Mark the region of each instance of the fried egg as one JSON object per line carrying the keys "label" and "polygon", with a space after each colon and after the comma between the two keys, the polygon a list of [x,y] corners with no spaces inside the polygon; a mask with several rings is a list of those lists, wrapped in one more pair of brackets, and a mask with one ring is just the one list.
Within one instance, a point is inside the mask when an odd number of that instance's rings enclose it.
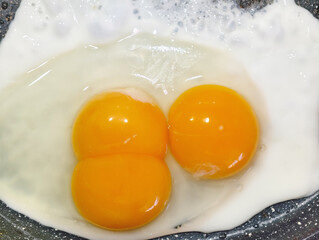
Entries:
{"label": "fried egg", "polygon": [[[310,194],[319,188],[318,161],[318,69],[314,63],[318,61],[319,24],[310,14],[288,2],[278,2],[253,15],[232,7],[232,3],[216,3],[210,11],[208,20],[193,19],[187,12],[188,6],[180,9],[174,4],[168,4],[170,12],[151,1],[140,3],[105,1],[98,2],[58,1],[23,1],[8,33],[0,47],[0,179],[0,198],[12,208],[46,225],[91,239],[140,239],[187,231],[211,231],[228,229],[242,223],[264,208],[277,202]],[[256,139],[247,148],[248,162],[242,166],[234,164],[235,175],[228,173],[227,167],[222,167],[226,177],[203,177],[208,173],[213,176],[216,169],[197,169],[191,161],[196,157],[202,159],[200,151],[189,160],[189,156],[195,152],[187,141],[202,141],[205,150],[205,137],[183,141],[175,141],[185,135],[193,137],[214,118],[210,116],[198,125],[191,125],[175,116],[175,110],[194,113],[194,123],[200,116],[200,107],[190,105],[189,100],[205,97],[201,90],[205,86],[211,91],[227,92],[244,104],[232,109],[234,102],[227,105],[231,112],[241,116],[243,124],[248,122],[243,139]],[[96,97],[112,92],[119,96],[128,95],[134,100],[154,106],[154,116],[138,115],[137,126],[148,128],[145,124],[153,122],[158,129],[144,132],[146,138],[111,152],[95,142],[93,148],[81,140],[93,137],[84,130],[92,126],[77,124],[86,104]],[[106,175],[121,184],[131,186],[130,196],[136,195],[141,199],[154,199],[153,191],[142,191],[153,186],[161,187],[164,199],[170,199],[146,219],[147,224],[136,229],[119,232],[100,228],[105,222],[98,222],[99,214],[104,208],[86,211],[84,185],[85,179],[90,179],[92,185],[102,186]],[[133,202],[124,196],[126,210],[109,204],[108,209],[123,214],[135,209]],[[142,225],[137,217],[122,225],[126,229]],[[141,181],[131,181],[128,170],[129,166],[137,168],[135,178]],[[212,2],[201,4],[191,3],[189,8],[206,9]],[[154,133],[160,141],[153,145],[146,140]],[[216,131],[226,132],[228,125],[218,124]],[[170,127],[166,136],[163,130],[167,121]],[[116,188],[110,185],[108,194],[115,194]],[[142,160],[147,162],[145,174],[142,170]],[[119,228],[111,218],[112,230]],[[152,179],[148,185],[141,180],[145,178]],[[162,176],[167,185],[157,182]],[[234,141],[232,150],[242,141]],[[115,174],[119,168],[123,168],[119,175]],[[216,25],[211,23],[214,15]],[[143,123],[146,117],[152,120]],[[191,134],[184,129],[194,130]],[[312,31],[306,31],[303,24]],[[130,106],[131,100],[124,105]],[[166,152],[166,140],[169,146]]]}

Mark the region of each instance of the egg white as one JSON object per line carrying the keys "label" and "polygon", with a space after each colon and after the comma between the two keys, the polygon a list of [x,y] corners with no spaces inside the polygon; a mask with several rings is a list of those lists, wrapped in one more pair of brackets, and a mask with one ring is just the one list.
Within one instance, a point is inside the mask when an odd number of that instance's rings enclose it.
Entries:
{"label": "egg white", "polygon": [[[191,221],[221,202],[234,191],[240,183],[239,176],[230,179],[217,181],[201,181],[195,180],[181,169],[169,152],[166,160],[171,170],[173,182],[171,199],[168,207],[159,218],[142,229],[125,233],[115,233],[98,229],[81,218],[73,206],[70,192],[71,175],[76,162],[70,142],[73,121],[82,105],[95,94],[105,91],[122,91],[142,101],[146,101],[136,88],[141,89],[151,95],[166,115],[172,102],[185,90],[193,86],[210,83],[230,86],[239,91],[248,98],[258,100],[258,91],[253,85],[240,64],[224,53],[187,43],[170,41],[151,35],[138,34],[106,45],[79,48],[55,58],[19,77],[16,83],[6,88],[0,97],[1,127],[6,130],[0,136],[0,146],[4,154],[1,164],[1,185],[11,191],[22,202],[28,202],[28,215],[40,221],[48,221],[49,225],[57,223],[50,219],[59,218],[59,228],[87,237],[106,238],[125,235],[135,238],[143,238],[176,232],[175,227]],[[44,212],[54,217],[48,219],[39,217]],[[261,101],[254,101],[253,105],[258,109],[263,109],[257,103]],[[191,228],[180,227],[179,231],[192,230]],[[20,205],[19,200],[14,203]]]}
{"label": "egg white", "polygon": [[[118,5],[111,1],[101,1],[103,12],[98,12],[98,2],[84,2],[81,9],[76,1],[52,1],[36,2],[34,7],[31,1],[23,1],[10,31],[0,46],[0,83],[2,87],[0,97],[0,198],[13,208],[44,224],[85,237],[103,239],[133,239],[148,238],[183,231],[210,231],[228,229],[241,223],[265,207],[276,202],[309,194],[319,187],[318,165],[318,125],[317,121],[318,101],[318,70],[313,62],[318,62],[318,47],[314,44],[319,40],[318,31],[319,25],[305,12],[290,4],[277,3],[266,8],[266,13],[252,17],[235,9],[229,12],[230,17],[234,12],[243,24],[239,24],[230,32],[228,22],[217,21],[219,33],[209,28],[205,31],[199,31],[184,24],[185,32],[175,36],[166,35],[171,23],[165,21],[155,8],[148,7],[154,16],[140,21],[129,15],[134,10],[124,4]],[[70,137],[73,120],[80,106],[94,94],[114,88],[138,87],[149,93],[167,115],[170,106],[177,96],[190,87],[207,83],[227,86],[241,93],[250,103],[256,112],[261,126],[260,150],[247,170],[233,178],[220,181],[195,181],[180,168],[169,153],[166,159],[173,175],[173,192],[169,206],[154,222],[138,230],[126,232],[113,232],[100,229],[88,224],[77,212],[73,204],[70,191],[70,179],[76,161],[73,155]],[[303,33],[304,26],[292,17],[298,13],[313,31],[307,35]],[[218,6],[215,13],[224,14],[222,6]],[[116,12],[106,12],[108,8],[121,9]],[[193,40],[188,42],[178,40],[183,38]],[[152,34],[137,34],[142,31]]]}

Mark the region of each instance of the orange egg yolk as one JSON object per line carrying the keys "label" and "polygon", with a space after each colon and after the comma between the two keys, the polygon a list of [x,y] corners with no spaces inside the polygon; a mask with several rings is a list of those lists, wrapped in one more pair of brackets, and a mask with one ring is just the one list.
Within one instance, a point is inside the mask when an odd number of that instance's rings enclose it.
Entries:
{"label": "orange egg yolk", "polygon": [[[91,223],[100,227],[112,230],[124,230],[133,229],[146,224],[159,215],[168,202],[171,190],[171,182],[170,173],[164,160],[168,139],[168,131],[165,117],[160,109],[152,102],[146,102],[138,100],[126,94],[118,92],[101,93],[94,97],[83,107],[75,121],[73,129],[73,145],[74,151],[79,161],[74,170],[72,180],[72,193],[74,202],[81,215]],[[150,100],[149,95],[142,98]]]}
{"label": "orange egg yolk", "polygon": [[175,158],[182,167],[189,172],[196,178],[213,179],[218,179],[231,176],[238,172],[246,166],[252,158],[255,152],[258,143],[259,129],[257,119],[251,107],[243,97],[233,90],[219,85],[202,85],[190,89],[180,95],[171,107],[168,118],[169,132],[169,142],[171,150]]}
{"label": "orange egg yolk", "polygon": [[170,173],[165,161],[148,155],[126,154],[118,154],[79,161],[73,173],[72,186],[72,193],[75,204],[82,216],[94,225],[111,230],[126,230],[136,228],[146,224],[155,218],[163,209],[166,205],[168,201],[171,189],[171,182]]}
{"label": "orange egg yolk", "polygon": [[86,104],[79,114],[75,122],[73,129],[73,148],[78,159],[83,159],[121,153],[145,154],[160,158],[164,158],[166,151],[168,139],[167,126],[165,117],[160,109],[155,105],[148,102],[143,102],[135,99],[128,95],[118,92],[111,92],[109,93],[103,93],[94,97]]}

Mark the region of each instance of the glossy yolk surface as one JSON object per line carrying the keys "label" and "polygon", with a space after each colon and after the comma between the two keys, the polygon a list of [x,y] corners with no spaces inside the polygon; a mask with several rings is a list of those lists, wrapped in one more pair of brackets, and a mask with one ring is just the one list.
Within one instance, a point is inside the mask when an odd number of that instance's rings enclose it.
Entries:
{"label": "glossy yolk surface", "polygon": [[170,195],[171,187],[171,182],[170,173],[165,161],[151,156],[132,154],[119,154],[79,161],[74,171],[72,181],[72,191],[74,202],[82,216],[95,225],[108,229],[115,230],[125,230],[135,228],[143,225],[154,219],[163,209],[167,203]]}
{"label": "glossy yolk surface", "polygon": [[259,131],[258,123],[255,115],[252,109],[245,99],[236,92],[228,88],[217,85],[202,85],[188,90],[178,97],[170,109],[168,120],[169,130],[169,141],[172,153],[181,166],[197,178],[208,178],[215,179],[228,177],[236,173],[245,167],[254,155],[258,143]]}
{"label": "glossy yolk surface", "polygon": [[73,131],[73,145],[76,156],[79,160],[87,158],[102,156],[113,154],[124,153],[145,154],[160,158],[164,158],[166,151],[168,138],[167,133],[167,126],[165,117],[162,112],[157,106],[150,103],[136,100],[125,94],[117,92],[103,93],[94,97],[86,104],[79,114],[74,124]]}
{"label": "glossy yolk surface", "polygon": [[[153,220],[164,208],[168,201],[171,190],[171,180],[168,168],[163,159],[166,153],[168,134],[166,120],[161,110],[154,104],[137,100],[128,95],[118,92],[110,92],[94,96],[81,110],[74,124],[73,131],[73,145],[76,156],[80,160],[74,170],[72,180],[72,191],[74,203],[82,216],[93,224],[111,230],[126,230],[139,227]],[[141,95],[146,99],[151,99],[146,95]]]}

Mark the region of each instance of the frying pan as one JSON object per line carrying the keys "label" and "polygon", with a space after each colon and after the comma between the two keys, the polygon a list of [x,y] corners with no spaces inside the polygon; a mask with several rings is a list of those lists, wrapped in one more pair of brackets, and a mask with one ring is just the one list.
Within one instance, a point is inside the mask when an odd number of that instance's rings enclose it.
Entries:
{"label": "frying pan", "polygon": [[[243,224],[231,230],[211,233],[190,232],[164,236],[155,239],[158,240],[200,240],[204,239],[211,240],[219,239],[236,240],[242,239],[269,240],[273,239],[280,240],[288,239],[319,240],[319,191],[310,196],[278,203],[265,209]],[[0,200],[0,240],[38,239],[55,240],[60,239],[71,240],[85,240],[83,238],[49,227],[43,225],[7,207],[5,203]],[[15,13],[19,6],[21,0],[0,0],[0,42],[5,35],[10,23],[13,19]],[[295,0],[296,4],[310,11],[314,17],[319,18],[319,0]],[[249,9],[252,5],[255,9],[260,9],[270,3],[272,0],[237,0],[238,7]]]}

